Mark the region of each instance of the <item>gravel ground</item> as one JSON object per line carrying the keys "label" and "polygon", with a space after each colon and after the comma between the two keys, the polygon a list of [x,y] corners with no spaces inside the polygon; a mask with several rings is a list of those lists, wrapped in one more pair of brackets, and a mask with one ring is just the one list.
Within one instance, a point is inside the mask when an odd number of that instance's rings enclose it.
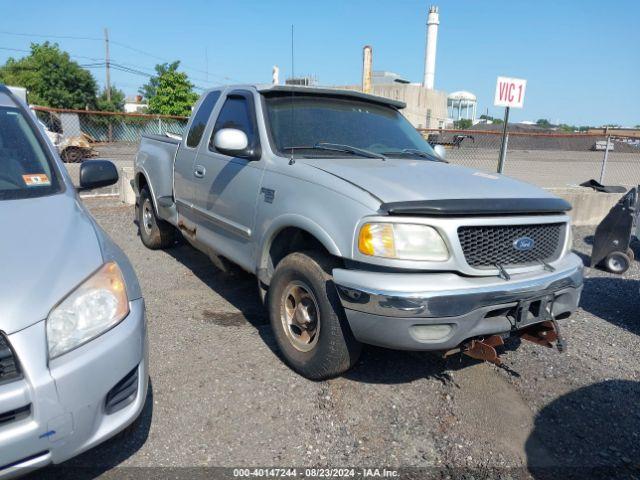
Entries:
{"label": "gravel ground", "polygon": [[[561,323],[570,348],[563,354],[529,344],[509,343],[503,355],[504,369],[458,356],[444,360],[433,355],[366,348],[359,363],[346,375],[329,381],[311,382],[295,374],[280,360],[258,296],[254,277],[238,272],[223,274],[204,256],[185,244],[163,252],[144,249],[132,221],[133,209],[105,198],[85,201],[102,226],[127,253],[138,273],[147,304],[152,386],[142,418],[128,435],[120,435],[64,465],[68,467],[93,467],[79,476],[115,477],[136,471],[124,467],[251,466],[345,466],[430,467],[418,475],[482,478],[586,478],[599,475],[640,478],[640,369],[637,352],[640,348],[640,265],[636,262],[623,277],[588,269],[581,308],[572,318]],[[576,250],[586,257],[591,229],[576,229]],[[60,474],[52,467],[37,476]]]}

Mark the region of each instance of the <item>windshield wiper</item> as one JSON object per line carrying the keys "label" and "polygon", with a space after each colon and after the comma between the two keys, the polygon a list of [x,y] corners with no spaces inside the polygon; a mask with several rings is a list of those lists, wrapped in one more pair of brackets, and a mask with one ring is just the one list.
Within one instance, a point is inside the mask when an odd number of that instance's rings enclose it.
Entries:
{"label": "windshield wiper", "polygon": [[311,150],[320,150],[342,152],[349,153],[367,158],[374,158],[383,160],[387,160],[385,156],[371,151],[347,145],[321,142],[313,146],[300,146],[284,147],[283,151],[300,150],[308,149]]}
{"label": "windshield wiper", "polygon": [[412,154],[429,160],[447,163],[446,161],[436,156],[420,150],[407,148],[401,151],[389,152],[384,152],[385,155]]}

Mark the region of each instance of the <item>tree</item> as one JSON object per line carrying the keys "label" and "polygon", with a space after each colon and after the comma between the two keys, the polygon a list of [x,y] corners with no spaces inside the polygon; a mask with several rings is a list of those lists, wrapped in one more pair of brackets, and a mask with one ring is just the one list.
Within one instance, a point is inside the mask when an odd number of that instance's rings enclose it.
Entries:
{"label": "tree", "polygon": [[457,129],[467,129],[471,128],[472,124],[472,120],[470,119],[462,119],[454,121],[454,128]]}
{"label": "tree", "polygon": [[107,93],[106,88],[103,89],[96,102],[97,110],[104,111],[119,112],[124,110],[125,96],[124,92],[118,89],[114,86],[111,87],[111,101],[107,100]]}
{"label": "tree", "polygon": [[20,59],[9,58],[5,64],[0,67],[0,82],[5,84],[24,87],[28,90],[30,103],[57,108],[81,109],[90,108],[95,108],[96,100],[97,84],[91,73],[79,66],[75,61],[71,60],[69,54],[59,49],[58,45],[45,42],[41,44],[32,43],[30,47],[30,54]]}
{"label": "tree", "polygon": [[177,71],[179,64],[179,60],[170,64],[166,63],[157,65],[155,68],[157,75],[150,78],[149,83],[143,86],[140,91],[148,100],[149,106],[148,113],[188,116],[191,112],[191,108],[198,98],[198,94],[193,91],[193,84],[190,82],[186,73]]}
{"label": "tree", "polygon": [[544,128],[548,128],[552,127],[552,124],[546,119],[538,119],[536,123],[537,126]]}
{"label": "tree", "polygon": [[159,77],[166,73],[171,72],[176,72],[179,66],[180,61],[176,61],[169,63],[157,64],[155,67],[156,75],[151,77],[148,83],[144,85],[139,89],[139,93],[144,97],[148,99],[156,95],[156,90],[158,86],[159,81]]}

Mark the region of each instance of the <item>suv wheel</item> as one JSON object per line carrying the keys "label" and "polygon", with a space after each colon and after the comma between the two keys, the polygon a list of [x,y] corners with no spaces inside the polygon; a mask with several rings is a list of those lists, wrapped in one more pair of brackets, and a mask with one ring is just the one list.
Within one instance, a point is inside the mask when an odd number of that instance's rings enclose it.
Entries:
{"label": "suv wheel", "polygon": [[157,217],[149,191],[145,186],[140,192],[139,201],[137,208],[137,218],[139,231],[142,242],[148,249],[160,249],[170,247],[175,241],[175,230],[173,226],[167,222]]}
{"label": "suv wheel", "polygon": [[361,344],[354,338],[346,320],[339,298],[331,277],[331,272],[336,263],[330,256],[316,252],[297,252],[287,256],[277,265],[269,288],[267,301],[271,325],[278,345],[286,361],[295,371],[312,380],[326,379],[343,373],[356,363],[361,351]]}

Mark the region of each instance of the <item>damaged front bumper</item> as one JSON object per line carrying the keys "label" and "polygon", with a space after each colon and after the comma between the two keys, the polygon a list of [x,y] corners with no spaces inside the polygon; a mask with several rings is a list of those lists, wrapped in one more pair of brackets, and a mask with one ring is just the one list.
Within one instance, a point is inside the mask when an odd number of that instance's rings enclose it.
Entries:
{"label": "damaged front bumper", "polygon": [[[406,350],[450,350],[470,338],[510,333],[547,320],[541,311],[547,304],[551,305],[553,317],[560,319],[570,315],[578,306],[583,283],[583,265],[580,258],[571,252],[554,265],[555,271],[544,270],[514,275],[508,281],[497,277],[465,277],[452,273],[393,273],[340,269],[334,269],[333,277],[354,336],[361,342],[390,348]],[[521,313],[524,305],[527,312]]]}

